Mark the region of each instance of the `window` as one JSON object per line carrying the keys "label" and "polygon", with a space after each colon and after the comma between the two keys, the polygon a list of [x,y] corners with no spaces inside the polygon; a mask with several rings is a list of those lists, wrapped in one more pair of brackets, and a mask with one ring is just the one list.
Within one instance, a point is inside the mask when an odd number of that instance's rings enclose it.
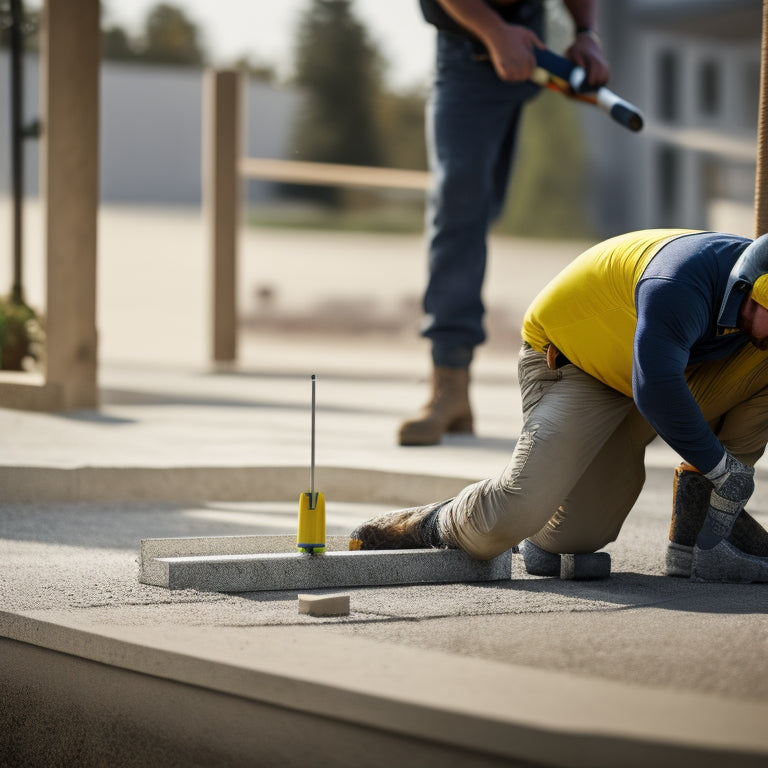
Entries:
{"label": "window", "polygon": [[699,69],[698,86],[698,100],[699,110],[702,115],[711,116],[715,116],[720,112],[721,102],[721,72],[717,62],[710,60],[702,63]]}
{"label": "window", "polygon": [[673,122],[679,117],[679,95],[680,89],[679,85],[680,71],[678,56],[672,51],[663,51],[657,61],[657,107],[659,118],[664,121]]}
{"label": "window", "polygon": [[678,215],[679,183],[680,164],[678,151],[674,147],[668,146],[659,147],[657,158],[657,179],[658,183],[657,196],[659,211],[659,217],[660,227],[680,226],[674,223]]}

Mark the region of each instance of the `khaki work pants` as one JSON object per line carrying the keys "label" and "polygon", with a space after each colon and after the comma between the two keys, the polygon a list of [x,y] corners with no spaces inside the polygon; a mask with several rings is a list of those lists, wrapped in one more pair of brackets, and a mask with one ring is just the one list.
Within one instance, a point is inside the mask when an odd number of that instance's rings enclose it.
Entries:
{"label": "khaki work pants", "polygon": [[[511,459],[499,476],[467,486],[441,511],[440,528],[472,556],[487,560],[528,538],[544,550],[557,553],[593,552],[615,540],[645,481],[644,454],[655,433],[636,408],[632,399],[610,388],[571,364],[556,370],[548,369],[545,356],[524,344],[518,363],[524,424]],[[689,386],[706,419],[727,450],[751,465],[763,454],[768,436],[768,355],[749,344],[738,353],[726,359],[691,366],[687,372]]]}

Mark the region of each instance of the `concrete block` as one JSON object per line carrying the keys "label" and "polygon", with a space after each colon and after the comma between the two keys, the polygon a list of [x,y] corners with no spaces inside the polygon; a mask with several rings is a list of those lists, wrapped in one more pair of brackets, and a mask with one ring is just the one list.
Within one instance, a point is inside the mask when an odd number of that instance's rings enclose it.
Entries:
{"label": "concrete block", "polygon": [[610,574],[610,555],[604,552],[571,554],[557,554],[548,552],[538,547],[530,541],[526,540],[521,544],[520,549],[524,557],[526,569],[529,574],[540,576],[557,577],[567,580],[583,580],[607,578]]}
{"label": "concrete block", "polygon": [[322,595],[298,594],[298,610],[299,614],[307,614],[314,617],[349,615],[350,611],[350,596],[346,594]]}
{"label": "concrete block", "polygon": [[[226,555],[283,553],[296,553],[296,537],[288,535],[240,535],[234,536],[146,539],[140,541],[140,569],[139,582],[167,586],[164,582],[164,567],[159,562],[158,558]],[[349,536],[336,536],[326,537],[326,552],[348,550]]]}
{"label": "concrete block", "polygon": [[560,569],[560,578],[566,580],[591,580],[608,578],[610,574],[611,562],[609,553],[604,552],[597,552],[593,553],[571,554],[561,554]]}
{"label": "concrete block", "polygon": [[524,540],[519,547],[520,552],[523,554],[526,570],[529,574],[538,576],[553,577],[559,576],[561,568],[561,555],[548,552],[540,548],[528,540]]}
{"label": "concrete block", "polygon": [[[234,592],[311,589],[330,589],[342,587],[491,581],[511,578],[511,555],[509,551],[489,561],[477,561],[459,550],[429,549],[375,551],[353,551],[332,549],[348,541],[347,537],[328,537],[326,554],[308,555],[295,552],[295,536],[216,537],[193,539],[165,539],[142,541],[139,582],[174,589],[190,588],[203,591]],[[263,551],[266,545],[273,551]]]}

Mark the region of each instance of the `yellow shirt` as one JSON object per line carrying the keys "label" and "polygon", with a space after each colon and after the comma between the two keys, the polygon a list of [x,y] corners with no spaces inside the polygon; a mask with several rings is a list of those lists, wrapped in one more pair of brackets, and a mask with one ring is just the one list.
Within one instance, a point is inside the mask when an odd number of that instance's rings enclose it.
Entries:
{"label": "yellow shirt", "polygon": [[542,289],[529,308],[523,320],[522,338],[538,351],[542,353],[551,342],[576,366],[611,387],[632,397],[632,374],[633,342],[637,319],[634,297],[635,287],[647,265],[664,244],[691,231],[682,229],[657,229],[625,234],[603,242],[585,251]]}

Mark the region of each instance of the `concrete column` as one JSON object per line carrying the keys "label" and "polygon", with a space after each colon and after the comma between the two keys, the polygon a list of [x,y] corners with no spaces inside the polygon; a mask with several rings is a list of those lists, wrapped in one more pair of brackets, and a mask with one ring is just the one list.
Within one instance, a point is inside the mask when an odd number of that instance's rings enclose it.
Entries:
{"label": "concrete column", "polygon": [[240,123],[240,75],[235,71],[207,71],[205,78],[203,160],[204,175],[203,192],[206,222],[208,228],[212,286],[212,357],[214,362],[231,362],[236,359],[237,349],[237,250],[240,202],[240,185],[238,166],[241,154]]}
{"label": "concrete column", "polygon": [[97,406],[96,264],[97,236],[99,139],[99,71],[100,57],[99,0],[45,0],[41,43],[41,89],[43,124],[41,147],[41,183],[45,204],[47,270],[46,349],[47,363],[46,382],[60,389],[62,409],[92,408]]}

